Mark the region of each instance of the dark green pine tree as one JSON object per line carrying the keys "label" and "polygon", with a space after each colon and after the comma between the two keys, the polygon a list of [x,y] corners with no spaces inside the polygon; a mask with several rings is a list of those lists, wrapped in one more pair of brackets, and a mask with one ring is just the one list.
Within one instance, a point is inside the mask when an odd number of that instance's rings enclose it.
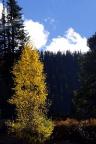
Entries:
{"label": "dark green pine tree", "polygon": [[[21,52],[25,42],[27,41],[26,33],[24,31],[24,25],[22,17],[22,9],[18,4],[16,0],[4,0],[2,1],[3,3],[3,7],[2,18],[0,20],[0,54],[2,55],[17,56],[16,54],[18,54],[19,55]],[[6,11],[7,8],[7,13]]]}
{"label": "dark green pine tree", "polygon": [[13,54],[19,53],[21,52],[23,47],[26,40],[26,36],[25,35],[23,22],[21,10],[22,10],[21,6],[20,8],[16,0],[7,0],[7,23],[8,27],[7,32],[8,48],[9,53],[11,52]]}
{"label": "dark green pine tree", "polygon": [[74,102],[76,107],[76,111],[79,117],[83,118],[87,118],[96,117],[96,34],[94,35],[90,38],[88,40],[88,45],[90,48],[89,52],[88,52],[81,57],[80,62],[80,66],[81,70],[80,75],[81,87],[75,94]]}
{"label": "dark green pine tree", "polygon": [[0,20],[0,58],[2,54],[2,56],[3,56],[5,52],[6,48],[6,31],[5,33],[6,30],[5,25],[6,21],[5,12],[5,0],[2,0],[3,7],[2,16]]}
{"label": "dark green pine tree", "polygon": [[66,54],[61,52],[56,53],[48,52],[41,53],[41,58],[44,63],[45,72],[47,75],[47,80],[46,78],[48,89],[48,95],[49,103],[51,100],[51,104],[52,103],[50,107],[49,114],[50,115],[55,118],[59,118],[72,115],[72,114],[74,110],[72,101],[73,95],[73,91],[78,88],[80,84],[79,85],[78,75],[79,69],[78,60],[80,53],[74,53],[74,54],[67,51]]}
{"label": "dark green pine tree", "polygon": [[[9,117],[9,116],[11,112],[12,107],[10,107],[7,103],[7,101],[13,94],[12,88],[13,86],[12,74],[10,72],[12,68],[12,67],[15,62],[19,57],[22,51],[22,49],[24,46],[24,44],[26,41],[27,40],[26,35],[24,31],[24,28],[22,16],[22,8],[20,8],[16,0],[3,0],[3,8],[2,17],[0,21],[0,58],[2,61],[2,65],[0,65],[0,71],[1,77],[0,86],[1,84],[2,80],[4,84],[1,92],[0,93],[0,99],[1,103],[0,107],[2,110],[2,114],[5,114],[2,117],[6,118],[6,115],[9,114],[7,117]],[[6,14],[6,10],[7,8],[7,12]],[[0,88],[1,90],[1,86]],[[5,92],[6,90],[6,94]]]}

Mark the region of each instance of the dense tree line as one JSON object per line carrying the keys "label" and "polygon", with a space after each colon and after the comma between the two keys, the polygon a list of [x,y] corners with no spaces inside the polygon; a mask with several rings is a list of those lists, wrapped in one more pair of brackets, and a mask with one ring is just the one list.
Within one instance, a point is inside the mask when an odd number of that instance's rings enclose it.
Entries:
{"label": "dense tree line", "polygon": [[[72,116],[84,118],[95,117],[96,110],[95,109],[95,96],[96,92],[95,88],[96,82],[95,78],[96,72],[95,64],[96,62],[96,32],[92,37],[88,39],[88,45],[90,49],[87,53],[83,54],[79,53],[73,53],[69,52],[63,53],[59,52],[57,53],[45,52],[41,52],[41,59],[44,63],[44,67],[46,75],[46,80],[48,88],[48,95],[50,107],[49,115],[53,117],[58,117],[58,118],[66,116]],[[14,92],[12,88],[14,85],[13,79],[13,75],[11,72],[14,64],[18,61],[23,49],[24,45],[24,44],[27,40],[29,38],[25,36],[24,27],[22,17],[22,8],[19,7],[18,4],[15,0],[7,0],[6,4],[3,0],[3,8],[2,17],[0,21],[0,109],[1,117],[5,119],[10,117],[13,118],[13,112],[14,106],[9,105],[7,101],[12,96]],[[5,7],[6,5],[7,13],[5,13],[5,12]]]}
{"label": "dense tree line", "polygon": [[[60,52],[56,53],[48,52],[39,52],[32,46],[28,42],[28,38],[25,33],[24,28],[21,9],[16,0],[7,0],[6,2],[3,0],[3,8],[2,17],[0,20],[0,123],[2,118],[5,124],[6,120],[9,119],[11,120],[6,124],[11,127],[11,132],[13,132],[19,137],[25,139],[27,143],[42,143],[48,139],[52,133],[54,128],[54,124],[48,117],[56,118],[73,117],[81,119],[87,119],[96,117],[96,32],[92,37],[88,39],[88,45],[91,49],[87,52],[82,54],[83,53],[76,52],[72,53],[68,51],[65,53]],[[5,13],[5,9],[7,9],[7,13]],[[42,66],[44,62],[44,67]]]}
{"label": "dense tree line", "polygon": [[45,53],[41,53],[41,56],[43,60],[45,66],[45,70],[47,79],[48,90],[49,98],[49,103],[51,100],[51,104],[49,114],[54,117],[58,117],[58,118],[66,116],[72,116],[74,109],[72,101],[74,93],[75,90],[79,88],[80,84],[79,77],[79,73],[80,69],[79,60],[82,54],[80,53],[73,53],[73,54],[70,52],[63,53],[59,52],[57,54],[48,52],[43,52]]}
{"label": "dense tree line", "polygon": [[88,39],[88,45],[90,49],[85,55],[84,53],[80,59],[80,80],[81,84],[79,89],[76,92],[74,97],[74,101],[76,112],[76,116],[81,119],[86,119],[94,117],[96,118],[96,32],[93,36]]}
{"label": "dense tree line", "polygon": [[76,53],[66,52],[66,54],[59,52],[56,54],[48,52],[42,53],[41,55],[43,59],[45,66],[45,71],[47,75],[47,82],[48,86],[49,100],[51,100],[52,104],[50,108],[50,113],[53,117],[57,117],[58,118],[66,116],[73,117],[81,119],[85,119],[92,118],[96,117],[96,32],[93,36],[88,39],[88,45],[90,49],[88,52],[82,54],[80,53]]}

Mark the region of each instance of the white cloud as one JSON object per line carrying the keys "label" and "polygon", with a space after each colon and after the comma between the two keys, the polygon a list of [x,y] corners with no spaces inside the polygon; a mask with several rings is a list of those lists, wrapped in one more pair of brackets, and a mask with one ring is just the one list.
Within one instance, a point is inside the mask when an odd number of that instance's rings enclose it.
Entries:
{"label": "white cloud", "polygon": [[79,33],[75,32],[73,28],[69,28],[66,32],[64,36],[59,36],[55,38],[53,38],[50,44],[46,46],[46,51],[49,51],[57,53],[58,51],[65,52],[68,50],[72,52],[77,51],[86,52],[90,49],[89,48],[87,45],[87,40],[86,38],[81,36]]}
{"label": "white cloud", "polygon": [[[49,34],[49,32],[45,30],[44,25],[39,22],[38,22],[31,20],[25,20],[24,24],[25,26],[25,30],[29,33],[30,39],[30,40],[34,45],[35,47],[36,45],[36,48],[40,49],[44,47],[45,47],[46,51],[58,52],[58,51],[65,52],[68,50],[72,51],[70,52],[78,51],[85,52],[89,50],[89,47],[87,45],[87,39],[84,37],[83,37],[72,28],[69,28],[64,35],[65,36],[57,36],[57,37],[52,39],[49,45],[47,45],[48,38]],[[53,24],[55,27],[54,21],[55,23],[55,19],[49,17],[43,20],[47,23],[48,21],[51,26]],[[0,18],[2,17],[2,13],[3,7],[2,3],[0,3]],[[7,11],[5,7],[5,14],[7,14]]]}
{"label": "white cloud", "polygon": [[39,49],[46,45],[48,38],[49,32],[45,30],[44,25],[38,22],[36,22],[32,20],[25,20],[24,24],[25,26],[25,30],[29,33],[30,39],[30,40],[36,47],[37,48]]}
{"label": "white cloud", "polygon": [[49,45],[47,45],[48,38],[49,34],[49,32],[45,30],[44,25],[38,22],[36,22],[32,20],[25,20],[24,24],[25,26],[25,30],[28,31],[30,37],[30,41],[36,46],[36,48],[40,49],[43,48],[47,51],[50,51],[56,53],[59,51],[64,52],[68,51],[68,50],[72,52],[79,51],[83,52],[87,52],[89,49],[89,47],[87,45],[87,41],[86,37],[83,37],[72,28],[70,28],[65,32],[64,36],[57,36],[57,37],[52,39]]}
{"label": "white cloud", "polygon": [[[2,17],[3,5],[0,1],[0,20]],[[7,10],[5,6],[5,17],[7,14]]]}
{"label": "white cloud", "polygon": [[4,4],[0,3],[0,20],[2,16],[3,5]]}

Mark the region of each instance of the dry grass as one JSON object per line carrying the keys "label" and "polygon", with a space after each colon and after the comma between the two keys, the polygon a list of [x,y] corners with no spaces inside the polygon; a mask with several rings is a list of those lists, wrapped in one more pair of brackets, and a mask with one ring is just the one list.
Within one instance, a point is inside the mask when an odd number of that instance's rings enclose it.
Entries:
{"label": "dry grass", "polygon": [[85,120],[80,120],[79,122],[79,120],[67,118],[66,120],[55,120],[54,122],[55,126],[63,126],[61,125],[68,126],[73,126],[71,125],[77,126],[79,125],[84,126],[82,125],[89,126],[96,126],[96,118],[92,118]]}

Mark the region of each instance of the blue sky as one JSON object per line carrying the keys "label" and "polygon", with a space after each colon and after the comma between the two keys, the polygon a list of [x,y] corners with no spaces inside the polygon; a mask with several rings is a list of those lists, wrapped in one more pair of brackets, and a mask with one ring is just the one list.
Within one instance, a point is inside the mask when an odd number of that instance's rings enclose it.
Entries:
{"label": "blue sky", "polygon": [[[86,37],[90,37],[91,35],[95,33],[96,29],[96,20],[95,16],[96,12],[96,0],[18,0],[18,1],[23,8],[23,11],[26,18],[31,19],[31,18],[36,21],[38,21],[44,24],[45,28],[51,32],[52,36],[57,35],[61,35],[70,27],[74,28],[74,29],[82,35]],[[47,22],[43,21],[49,17],[50,19],[54,19],[54,25],[56,26],[52,26],[52,24],[50,24],[50,20]]]}
{"label": "blue sky", "polygon": [[47,50],[51,51],[56,52],[60,50],[65,52],[66,50],[75,51],[80,51],[85,52],[89,49],[87,45],[87,38],[88,38],[94,34],[96,30],[96,20],[95,18],[96,0],[17,0],[22,9],[24,16],[24,20],[25,30],[28,31],[29,35],[30,35],[30,39],[35,46],[39,49]]}

